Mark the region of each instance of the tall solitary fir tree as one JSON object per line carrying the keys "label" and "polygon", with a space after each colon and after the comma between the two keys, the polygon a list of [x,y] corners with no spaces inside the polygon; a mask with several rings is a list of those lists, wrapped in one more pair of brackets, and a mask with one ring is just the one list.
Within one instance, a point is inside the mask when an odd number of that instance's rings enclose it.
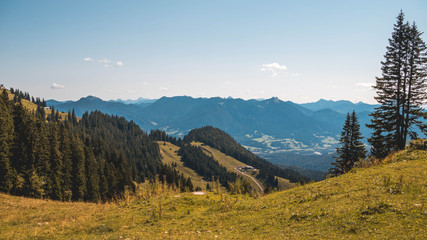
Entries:
{"label": "tall solitary fir tree", "polygon": [[426,46],[421,37],[421,33],[414,22],[412,25],[405,21],[403,12],[400,12],[387,48],[384,61],[382,63],[382,77],[377,77],[375,87],[377,95],[375,98],[380,105],[371,115],[371,123],[366,125],[373,130],[373,135],[367,141],[372,145],[371,152],[371,156],[379,158],[384,158],[389,152],[403,149],[406,144],[408,135],[413,139],[418,138],[416,128],[419,128],[423,134],[427,134],[427,124],[419,119],[422,118],[427,119],[427,114],[422,107],[427,101],[427,83],[426,79],[427,73],[427,57]]}
{"label": "tall solitary fir tree", "polygon": [[337,153],[336,162],[332,163],[334,167],[329,170],[329,174],[332,176],[337,176],[347,172],[353,168],[355,162],[366,157],[366,152],[365,147],[361,140],[364,139],[363,138],[360,132],[360,125],[357,119],[357,114],[353,110],[352,114],[348,113],[345,122],[341,135],[340,141],[341,147],[337,148]]}

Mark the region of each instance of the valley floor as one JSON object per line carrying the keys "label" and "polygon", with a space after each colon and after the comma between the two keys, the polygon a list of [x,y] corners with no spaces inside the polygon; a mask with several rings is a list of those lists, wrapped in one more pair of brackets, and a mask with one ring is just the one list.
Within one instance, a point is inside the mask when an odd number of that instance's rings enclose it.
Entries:
{"label": "valley floor", "polygon": [[100,204],[86,203],[67,203],[45,200],[30,199],[0,194],[0,239],[148,239],[379,239],[424,239],[427,234],[427,211],[426,207],[427,195],[427,153],[423,151],[405,152],[396,155],[390,163],[364,169],[357,169],[345,175],[271,194],[259,198],[210,192],[206,195],[197,196],[190,193],[178,193],[158,186],[154,194],[147,192],[125,198],[115,203]]}

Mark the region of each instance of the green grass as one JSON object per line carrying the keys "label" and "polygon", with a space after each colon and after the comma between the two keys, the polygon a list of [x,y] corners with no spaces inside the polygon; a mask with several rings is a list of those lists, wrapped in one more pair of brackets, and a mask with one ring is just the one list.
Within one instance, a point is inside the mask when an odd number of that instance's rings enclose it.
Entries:
{"label": "green grass", "polygon": [[179,157],[177,153],[179,149],[179,147],[169,142],[157,141],[159,142],[157,142],[160,148],[160,152],[162,157],[162,162],[169,165],[173,163],[177,163],[177,170],[181,173],[183,173],[186,178],[190,177],[194,186],[195,187],[199,186],[202,189],[206,189],[206,186],[208,182],[210,185],[214,184],[210,181],[206,181],[200,176],[192,169],[185,166],[184,165],[182,161],[180,155]]}
{"label": "green grass", "polygon": [[[194,142],[191,144],[202,147],[205,151],[205,153],[211,156],[216,160],[222,165],[228,169],[226,170],[236,173],[236,172],[233,167],[242,166],[247,166],[247,164],[243,163],[232,157],[225,154],[218,150],[211,147],[198,142]],[[291,184],[289,180],[282,178],[278,177],[279,183],[279,188],[282,190],[291,188],[295,186],[296,185],[292,183]],[[247,171],[246,173],[251,176],[255,179],[258,174],[258,172]],[[252,179],[250,179],[245,176],[240,174],[240,175],[249,180],[254,189],[260,189],[254,184]],[[263,185],[260,181],[256,180],[262,185]]]}
{"label": "green grass", "polygon": [[364,169],[356,169],[345,175],[275,193],[259,198],[254,198],[244,195],[231,195],[224,193],[209,193],[203,196],[196,196],[189,193],[179,193],[161,186],[151,187],[146,184],[136,196],[130,196],[115,203],[104,204],[70,203],[30,199],[0,194],[0,239],[43,239],[47,238],[70,239],[240,239],[425,239],[427,232],[426,188],[427,184],[427,151],[403,151],[387,159],[387,163]]}

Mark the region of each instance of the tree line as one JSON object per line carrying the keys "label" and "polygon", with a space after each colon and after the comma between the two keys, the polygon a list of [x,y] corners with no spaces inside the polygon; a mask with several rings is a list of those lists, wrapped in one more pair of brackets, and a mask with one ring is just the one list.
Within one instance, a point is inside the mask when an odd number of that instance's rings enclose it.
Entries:
{"label": "tree line", "polygon": [[30,101],[34,103],[39,106],[39,105],[42,107],[46,107],[46,101],[43,99],[41,99],[38,97],[35,98],[31,96],[28,92],[24,92],[18,89],[10,88],[10,92],[13,94],[14,94],[13,100],[15,103],[19,102],[23,99]]}

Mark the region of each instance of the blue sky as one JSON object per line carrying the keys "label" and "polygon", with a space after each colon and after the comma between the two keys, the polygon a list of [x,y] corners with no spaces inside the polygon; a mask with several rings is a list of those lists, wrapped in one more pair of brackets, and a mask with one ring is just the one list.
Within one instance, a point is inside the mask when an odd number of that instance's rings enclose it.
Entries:
{"label": "blue sky", "polygon": [[427,32],[427,1],[418,0],[392,1],[222,1],[44,1],[17,1],[1,0],[0,8],[0,83],[27,91],[36,96],[61,100],[76,99],[91,94],[105,99],[154,98],[165,96],[189,95],[195,97],[232,96],[246,99],[278,97],[283,100],[298,102],[311,102],[321,98],[336,100],[342,99],[374,103],[374,91],[369,87],[381,73],[380,66],[397,15],[402,8],[408,21],[415,21],[422,32]]}

